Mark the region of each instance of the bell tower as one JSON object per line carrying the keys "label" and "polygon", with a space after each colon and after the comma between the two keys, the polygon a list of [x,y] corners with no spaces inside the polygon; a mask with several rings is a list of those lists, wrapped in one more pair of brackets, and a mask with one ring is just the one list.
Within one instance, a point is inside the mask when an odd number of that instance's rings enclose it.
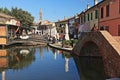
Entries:
{"label": "bell tower", "polygon": [[40,7],[40,15],[39,13],[40,18],[39,19],[39,23],[42,23],[42,9]]}

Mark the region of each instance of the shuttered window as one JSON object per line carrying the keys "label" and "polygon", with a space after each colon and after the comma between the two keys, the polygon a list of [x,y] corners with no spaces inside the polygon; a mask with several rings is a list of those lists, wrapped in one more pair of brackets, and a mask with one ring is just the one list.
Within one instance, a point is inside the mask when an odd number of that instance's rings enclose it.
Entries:
{"label": "shuttered window", "polygon": [[104,11],[102,6],[101,11],[101,18],[103,18]]}
{"label": "shuttered window", "polygon": [[107,5],[106,8],[106,17],[109,17],[109,5]]}

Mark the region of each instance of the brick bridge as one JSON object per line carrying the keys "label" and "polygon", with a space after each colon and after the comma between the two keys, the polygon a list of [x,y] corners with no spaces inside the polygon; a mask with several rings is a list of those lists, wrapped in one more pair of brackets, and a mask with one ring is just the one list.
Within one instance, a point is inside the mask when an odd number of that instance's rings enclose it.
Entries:
{"label": "brick bridge", "polygon": [[105,75],[108,77],[120,77],[120,45],[114,37],[110,35],[107,31],[102,31],[98,32],[89,32],[83,33],[79,39],[78,43],[75,46],[73,50],[73,54],[77,55],[78,57],[81,56],[86,56],[97,57],[95,56],[100,57],[98,56],[102,57],[102,59],[104,66]]}

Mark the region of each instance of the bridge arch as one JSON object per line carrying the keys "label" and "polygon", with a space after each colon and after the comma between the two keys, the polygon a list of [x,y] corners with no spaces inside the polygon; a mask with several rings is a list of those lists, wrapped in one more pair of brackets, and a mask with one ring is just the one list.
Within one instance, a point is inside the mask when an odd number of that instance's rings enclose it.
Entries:
{"label": "bridge arch", "polygon": [[100,52],[100,50],[97,44],[96,45],[93,41],[89,41],[85,43],[84,43],[80,50],[80,51],[79,55],[84,56],[97,56],[101,57],[102,56]]}
{"label": "bridge arch", "polygon": [[[120,46],[118,42],[106,31],[101,31],[99,32],[87,32],[83,33],[79,39],[78,43],[77,43],[73,49],[73,54],[79,56],[101,56],[102,58],[102,59],[104,66],[105,69],[104,69],[107,76],[109,77],[113,77],[120,76],[120,66],[119,68],[120,64]],[[89,51],[84,51],[87,50]],[[96,52],[98,53],[93,53]],[[93,51],[92,49],[93,47]]]}

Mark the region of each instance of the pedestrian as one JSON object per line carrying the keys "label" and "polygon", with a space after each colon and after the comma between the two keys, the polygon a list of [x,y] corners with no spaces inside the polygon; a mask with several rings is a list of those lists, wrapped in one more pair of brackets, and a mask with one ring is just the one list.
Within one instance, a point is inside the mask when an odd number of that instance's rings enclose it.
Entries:
{"label": "pedestrian", "polygon": [[56,38],[54,36],[52,41],[54,41],[51,43],[55,43],[56,42]]}
{"label": "pedestrian", "polygon": [[95,32],[98,31],[98,28],[95,26],[90,30]]}

